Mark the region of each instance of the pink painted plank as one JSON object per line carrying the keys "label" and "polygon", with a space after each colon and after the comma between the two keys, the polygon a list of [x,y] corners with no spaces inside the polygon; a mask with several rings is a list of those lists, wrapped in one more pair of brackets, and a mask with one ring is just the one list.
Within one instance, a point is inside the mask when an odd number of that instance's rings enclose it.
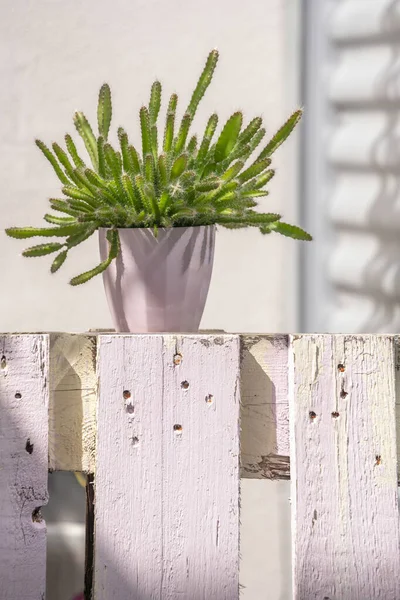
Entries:
{"label": "pink painted plank", "polygon": [[100,391],[99,398],[96,476],[94,600],[175,600],[212,598],[216,600],[238,600],[239,594],[239,337],[230,335],[189,335],[185,336],[139,335],[134,336],[111,335],[99,337],[98,371]]}
{"label": "pink painted plank", "polygon": [[0,599],[5,600],[44,600],[46,573],[46,529],[39,510],[41,506],[47,503],[48,443],[48,335],[14,335],[0,336]]}
{"label": "pink painted plank", "polygon": [[294,600],[398,600],[400,596],[400,544],[396,462],[394,336],[373,335],[357,336],[306,335],[293,338],[293,364],[290,400],[294,566]]}

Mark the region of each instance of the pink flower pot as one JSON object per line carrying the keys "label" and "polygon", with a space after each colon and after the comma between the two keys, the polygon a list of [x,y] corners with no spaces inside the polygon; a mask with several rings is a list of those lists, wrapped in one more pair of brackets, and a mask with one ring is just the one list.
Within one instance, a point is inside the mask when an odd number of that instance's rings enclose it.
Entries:
{"label": "pink flower pot", "polygon": [[[108,302],[115,328],[119,332],[141,333],[152,332],[194,332],[198,331],[208,292],[213,266],[215,235],[215,226],[160,229],[156,239],[151,229],[119,229],[121,248],[120,254],[102,275]],[[105,260],[108,255],[109,244],[106,238],[107,229],[99,229],[99,240],[101,260]]]}

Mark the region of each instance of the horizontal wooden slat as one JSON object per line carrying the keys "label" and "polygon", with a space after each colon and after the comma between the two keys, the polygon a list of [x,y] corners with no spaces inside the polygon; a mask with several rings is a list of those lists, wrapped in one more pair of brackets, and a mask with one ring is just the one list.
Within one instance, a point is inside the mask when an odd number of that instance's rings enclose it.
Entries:
{"label": "horizontal wooden slat", "polygon": [[[242,437],[241,445],[242,455],[242,476],[249,478],[278,478],[287,479],[289,475],[289,433],[287,387],[287,359],[288,345],[287,336],[242,335],[241,339]],[[96,427],[97,378],[96,373],[96,333],[80,334],[51,334],[51,361],[50,438],[49,465],[52,470],[94,471]],[[200,334],[206,345],[210,334]],[[175,336],[178,348],[180,336]]]}
{"label": "horizontal wooden slat", "polygon": [[397,3],[392,0],[341,0],[332,12],[330,24],[330,33],[332,40],[338,43],[374,43],[382,41],[386,42],[390,39],[398,39],[400,32],[400,22]]}
{"label": "horizontal wooden slat", "polygon": [[[288,366],[290,362],[290,347],[288,336],[243,334],[241,338],[241,423],[241,476],[247,478],[288,479],[290,475],[289,454],[288,383]],[[62,373],[60,366],[68,364],[67,374],[64,380],[58,376],[54,386],[51,381],[50,439],[53,441],[49,450],[49,464],[52,469],[94,471],[93,461],[95,456],[96,422],[95,417],[97,400],[95,340],[95,334],[52,334],[51,373]],[[377,319],[386,331],[392,330],[392,324],[399,321],[400,305],[392,304],[373,298],[360,288],[360,296],[351,291],[339,291],[336,307],[326,305],[326,327],[333,331],[346,330],[363,330]],[[207,334],[198,334],[204,344],[209,343]],[[340,256],[335,255],[336,269],[340,271]],[[174,336],[177,349],[183,336]],[[347,260],[351,253],[349,249],[343,254],[343,261]],[[348,282],[342,282],[343,290],[352,283]],[[83,380],[86,386],[83,391],[80,386]],[[180,360],[178,353],[176,360]]]}

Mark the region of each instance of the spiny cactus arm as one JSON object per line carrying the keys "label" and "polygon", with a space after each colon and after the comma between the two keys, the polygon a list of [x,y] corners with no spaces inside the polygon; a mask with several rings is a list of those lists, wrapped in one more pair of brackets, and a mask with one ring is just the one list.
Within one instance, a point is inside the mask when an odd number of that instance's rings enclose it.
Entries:
{"label": "spiny cactus arm", "polygon": [[78,245],[93,235],[93,234],[98,228],[98,223],[90,223],[84,228],[80,231],[72,235],[68,236],[66,240],[66,244],[69,249]]}
{"label": "spiny cactus arm", "polygon": [[262,124],[262,117],[255,117],[247,126],[240,135],[238,139],[238,145],[243,145],[249,143],[254,136],[260,128]]}
{"label": "spiny cactus arm", "polygon": [[255,161],[253,164],[244,171],[237,177],[238,181],[242,184],[263,172],[271,164],[271,160],[268,158],[263,158],[265,159]]}
{"label": "spiny cactus arm", "polygon": [[118,127],[118,137],[120,145],[121,151],[123,168],[126,173],[133,174],[133,170],[132,157],[129,151],[129,142],[127,134],[122,127]]}
{"label": "spiny cactus arm", "polygon": [[105,178],[107,175],[107,171],[104,150],[104,138],[101,136],[99,136],[97,142],[98,164],[98,172],[100,176],[100,177]]}
{"label": "spiny cactus arm", "polygon": [[122,173],[122,160],[119,156],[114,150],[110,144],[106,143],[104,146],[104,150],[106,161],[111,170],[113,177],[114,182],[119,194],[117,197],[120,204],[125,204],[127,200],[124,188],[123,187],[121,179]]}
{"label": "spiny cactus arm", "polygon": [[35,142],[38,147],[42,152],[52,166],[56,174],[60,181],[64,184],[69,184],[70,182],[68,178],[59,165],[55,157],[50,150],[42,141],[37,139]]}
{"label": "spiny cactus arm", "polygon": [[80,157],[78,153],[75,145],[72,138],[69,134],[66,134],[65,137],[66,146],[69,153],[74,163],[77,168],[81,168],[85,167],[85,163],[84,162]]}
{"label": "spiny cactus arm", "polygon": [[91,127],[85,115],[81,112],[76,112],[74,116],[74,123],[77,131],[81,137],[84,143],[94,168],[98,171],[98,162],[97,145],[97,141],[94,135]]}
{"label": "spiny cactus arm", "polygon": [[289,136],[292,132],[295,127],[300,120],[302,116],[302,111],[303,110],[299,109],[294,112],[284,124],[277,132],[269,142],[260,154],[257,160],[267,157],[271,156],[275,151]]}
{"label": "spiny cactus arm", "polygon": [[179,178],[179,183],[181,187],[184,194],[186,194],[188,189],[192,187],[194,185],[196,178],[196,172],[192,170],[185,170],[181,175]]}
{"label": "spiny cactus arm", "polygon": [[92,207],[84,203],[83,201],[71,199],[67,200],[69,206],[73,209],[79,211],[84,212],[82,213],[93,215],[95,210],[94,207]]}
{"label": "spiny cactus arm", "polygon": [[117,256],[120,249],[118,231],[116,230],[110,230],[107,234],[107,238],[110,243],[110,246],[108,258],[93,269],[75,277],[71,279],[70,284],[74,286],[82,284],[88,281],[97,275],[105,271],[111,263]]}
{"label": "spiny cactus arm", "polygon": [[67,155],[64,151],[55,141],[52,145],[53,151],[61,165],[63,166],[68,177],[79,187],[80,183],[76,177],[74,171],[74,167],[71,163]]}
{"label": "spiny cactus arm", "polygon": [[130,176],[126,174],[122,175],[122,182],[125,191],[129,199],[130,203],[136,212],[136,213],[140,213],[143,207],[140,198],[140,194],[137,193],[135,189]]}
{"label": "spiny cactus arm", "polygon": [[71,217],[60,217],[53,215],[49,214],[45,214],[44,216],[44,220],[49,223],[52,224],[58,225],[73,224],[78,222],[76,218],[76,217],[69,216]]}
{"label": "spiny cactus arm", "polygon": [[169,181],[168,174],[166,155],[161,153],[158,159],[158,168],[159,178],[161,185],[163,188],[167,187]]}
{"label": "spiny cactus arm", "polygon": [[215,161],[219,162],[227,158],[234,148],[235,146],[241,129],[243,116],[241,112],[236,112],[227,121],[217,141],[214,154]]}
{"label": "spiny cactus arm", "polygon": [[265,185],[273,178],[275,174],[275,170],[271,169],[269,169],[257,177],[249,181],[244,187],[246,189],[254,189],[256,190],[261,188]]}
{"label": "spiny cactus arm", "polygon": [[152,210],[151,202],[146,192],[147,192],[145,184],[145,180],[143,176],[138,174],[135,178],[135,184],[138,190],[140,195],[141,201],[145,209],[147,214],[151,214]]}
{"label": "spiny cactus arm", "polygon": [[[79,188],[70,185],[62,187],[62,192],[68,197],[75,199],[84,201],[87,204],[92,207],[96,207],[98,204],[94,195],[87,190],[83,190]],[[79,174],[82,179],[83,179],[83,175]]]}
{"label": "spiny cactus arm", "polygon": [[219,53],[217,49],[213,49],[209,54],[204,68],[197,83],[186,112],[190,114],[192,119],[196,112],[198,105],[205,93],[212,80],[213,75],[219,58]]}
{"label": "spiny cactus arm", "polygon": [[12,227],[5,230],[6,234],[10,237],[17,239],[25,239],[33,237],[49,237],[54,236],[61,237],[65,237],[74,233],[78,232],[83,226],[79,224],[75,224],[73,225],[65,225],[57,227],[51,228],[23,227]]}
{"label": "spiny cactus arm", "polygon": [[105,141],[107,141],[112,115],[112,108],[111,91],[109,85],[105,83],[101,86],[99,94],[97,112],[98,127],[99,135],[102,136]]}
{"label": "spiny cactus arm", "polygon": [[113,191],[110,186],[111,182],[104,179],[99,175],[92,170],[88,168],[86,168],[83,174],[86,180],[86,182],[90,184],[96,198],[99,198],[100,202],[98,202],[97,206],[101,205],[103,202],[111,206],[115,205],[118,201],[119,197],[118,193]]}
{"label": "spiny cactus arm", "polygon": [[277,222],[269,225],[265,228],[261,228],[261,233],[269,233],[270,231],[274,231],[280,234],[293,239],[305,241],[312,241],[312,236],[305,231],[299,227],[282,222]]}
{"label": "spiny cactus arm", "polygon": [[161,216],[164,216],[165,212],[172,200],[172,199],[168,191],[164,191],[161,196],[159,202],[159,208]]}
{"label": "spiny cactus arm", "polygon": [[144,172],[146,181],[152,186],[154,186],[155,178],[155,172],[153,155],[148,153],[145,157],[144,162]]}
{"label": "spiny cactus arm", "polygon": [[221,177],[222,181],[228,182],[236,177],[243,168],[244,164],[243,161],[239,160],[230,167]]}
{"label": "spiny cactus arm", "polygon": [[187,148],[188,153],[192,155],[196,153],[197,147],[197,136],[195,135],[193,135],[190,139],[188,143]]}
{"label": "spiny cactus arm", "polygon": [[[82,211],[73,209],[65,200],[55,199],[51,199],[49,200],[51,208],[56,211],[65,213],[77,218],[83,215],[84,214]],[[85,211],[87,210],[85,206]]]}
{"label": "spiny cactus arm", "polygon": [[135,148],[131,145],[130,145],[128,149],[131,157],[131,159],[133,170],[133,175],[137,175],[141,173],[141,168],[139,156]]}
{"label": "spiny cactus arm", "polygon": [[255,150],[259,145],[264,137],[267,131],[263,128],[261,128],[253,137],[249,143],[247,152],[243,154],[241,158],[244,160],[246,160],[252,155]]}
{"label": "spiny cactus arm", "polygon": [[151,141],[150,120],[149,115],[147,107],[143,106],[140,110],[139,117],[140,115],[140,122],[142,142],[142,155],[144,159],[147,154],[151,153]]}
{"label": "spiny cactus arm", "polygon": [[253,214],[246,214],[238,216],[227,214],[220,214],[216,216],[216,222],[220,224],[227,223],[243,223],[249,226],[260,226],[264,225],[271,226],[272,223],[276,223],[281,217],[281,215],[272,213],[256,213],[255,214],[253,210]]}
{"label": "spiny cactus arm", "polygon": [[219,178],[215,177],[210,177],[209,179],[201,181],[196,184],[194,188],[195,191],[200,193],[209,192],[215,190],[219,188],[221,184],[221,180]]}
{"label": "spiny cactus arm", "polygon": [[265,197],[269,195],[269,192],[266,190],[248,190],[246,191],[241,191],[240,194],[240,198],[251,198],[249,199],[260,197]]}
{"label": "spiny cactus arm", "polygon": [[161,105],[161,92],[162,90],[160,81],[155,81],[151,87],[151,91],[149,105],[149,109],[150,125],[151,127],[156,124]]}
{"label": "spiny cactus arm", "polygon": [[157,128],[154,124],[151,128],[151,144],[154,160],[155,161],[157,161],[158,155],[158,132]]}
{"label": "spiny cactus arm", "polygon": [[207,123],[202,141],[197,155],[196,162],[197,165],[201,165],[205,159],[207,155],[212,138],[215,132],[216,128],[218,124],[218,115],[215,113],[210,116],[210,117]]}
{"label": "spiny cactus arm", "polygon": [[170,178],[171,182],[181,176],[184,171],[187,165],[188,157],[187,153],[183,153],[175,160],[171,168]]}
{"label": "spiny cactus arm", "polygon": [[190,127],[192,119],[191,115],[186,112],[182,119],[180,127],[176,139],[174,143],[174,154],[179,155],[185,146]]}
{"label": "spiny cactus arm", "polygon": [[50,269],[51,273],[54,273],[58,271],[66,260],[68,252],[68,248],[59,253],[55,258],[52,264]]}
{"label": "spiny cactus arm", "polygon": [[168,106],[166,118],[166,123],[164,132],[163,145],[163,150],[166,154],[171,150],[174,137],[174,130],[176,110],[178,97],[175,93],[171,95]]}
{"label": "spiny cactus arm", "polygon": [[55,252],[61,249],[64,245],[60,243],[47,243],[38,245],[28,248],[22,252],[22,255],[26,257],[39,257],[47,255]]}

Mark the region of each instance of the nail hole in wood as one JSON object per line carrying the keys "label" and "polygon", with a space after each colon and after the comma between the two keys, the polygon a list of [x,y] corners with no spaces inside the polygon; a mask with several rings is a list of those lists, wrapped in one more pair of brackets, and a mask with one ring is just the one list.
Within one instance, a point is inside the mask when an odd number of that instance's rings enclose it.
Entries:
{"label": "nail hole in wood", "polygon": [[28,438],[26,443],[25,450],[30,454],[34,453],[33,452],[34,445],[30,443],[30,439]]}
{"label": "nail hole in wood", "polygon": [[340,395],[341,398],[344,399],[348,396],[348,392],[344,391],[346,390],[341,390]]}
{"label": "nail hole in wood", "polygon": [[345,371],[345,367],[344,364],[340,363],[337,367],[340,372],[344,372]]}
{"label": "nail hole in wood", "polygon": [[183,430],[182,425],[180,424],[175,424],[173,427],[174,432],[177,434],[181,434]]}
{"label": "nail hole in wood", "polygon": [[22,398],[22,394],[19,392],[18,391],[15,395],[16,400],[17,399],[21,399]]}
{"label": "nail hole in wood", "polygon": [[132,439],[132,444],[135,448],[136,447],[139,445],[139,438],[135,436]]}
{"label": "nail hole in wood", "polygon": [[32,521],[38,523],[42,522],[43,520],[43,518],[41,512],[41,507],[38,507],[34,509],[32,513]]}
{"label": "nail hole in wood", "polygon": [[123,398],[126,399],[127,399],[131,398],[131,392],[128,390],[124,390],[123,393]]}
{"label": "nail hole in wood", "polygon": [[1,369],[5,369],[7,365],[6,357],[4,355],[1,357],[0,364]]}
{"label": "nail hole in wood", "polygon": [[212,404],[214,400],[214,398],[212,394],[208,394],[206,397],[206,403],[208,404]]}
{"label": "nail hole in wood", "polygon": [[376,455],[376,458],[375,456],[376,463],[374,464],[379,465],[380,465],[382,461],[381,456],[382,455]]}
{"label": "nail hole in wood", "polygon": [[185,381],[181,382],[181,387],[186,390],[187,389],[189,388],[189,383],[188,381]]}
{"label": "nail hole in wood", "polygon": [[309,414],[310,419],[313,420],[317,417],[316,413],[314,411],[310,411]]}
{"label": "nail hole in wood", "polygon": [[174,355],[174,357],[173,361],[175,365],[180,365],[182,361],[182,355],[178,353]]}
{"label": "nail hole in wood", "polygon": [[331,413],[331,416],[336,419],[337,418],[339,417],[339,412],[335,411]]}

